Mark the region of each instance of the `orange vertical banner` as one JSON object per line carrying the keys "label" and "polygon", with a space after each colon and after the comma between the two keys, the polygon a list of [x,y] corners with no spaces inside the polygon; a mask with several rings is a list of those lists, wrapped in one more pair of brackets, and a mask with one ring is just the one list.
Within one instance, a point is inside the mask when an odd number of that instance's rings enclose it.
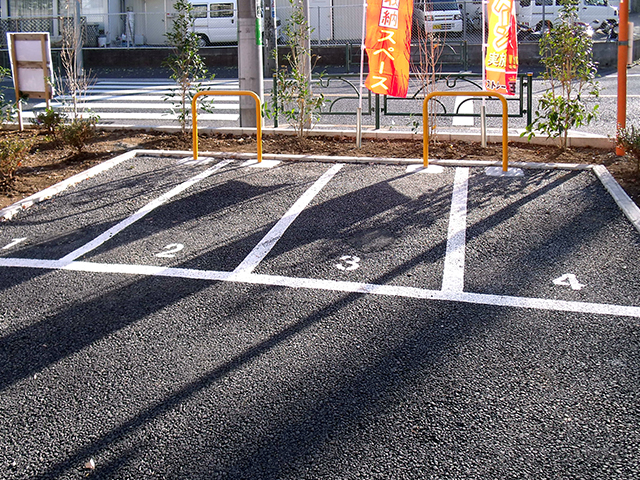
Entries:
{"label": "orange vertical banner", "polygon": [[488,8],[489,16],[489,27],[488,42],[485,63],[485,90],[492,91],[505,95],[515,95],[518,65],[517,24],[516,19],[515,0],[489,0]]}
{"label": "orange vertical banner", "polygon": [[409,63],[412,19],[413,9],[413,0],[369,0],[367,6],[366,29],[365,45],[369,64],[369,72],[364,86],[374,93],[399,97],[406,97],[408,89],[409,77]]}

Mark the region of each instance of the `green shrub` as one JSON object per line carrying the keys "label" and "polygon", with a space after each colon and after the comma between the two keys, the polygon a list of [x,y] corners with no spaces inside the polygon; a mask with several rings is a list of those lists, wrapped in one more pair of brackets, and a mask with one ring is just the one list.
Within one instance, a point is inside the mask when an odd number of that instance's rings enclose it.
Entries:
{"label": "green shrub", "polygon": [[640,128],[638,131],[633,125],[630,127],[618,129],[617,143],[628,151],[626,152],[630,154],[635,158],[637,172],[640,173]]}
{"label": "green shrub", "polygon": [[9,183],[13,178],[15,172],[20,166],[27,155],[32,145],[31,140],[10,137],[5,139],[0,140],[0,186]]}
{"label": "green shrub", "polygon": [[59,128],[61,137],[64,143],[69,145],[76,149],[78,153],[81,153],[88,142],[94,138],[96,129],[97,117],[91,117],[87,118],[78,118],[74,119],[68,124],[62,124]]}
{"label": "green shrub", "polygon": [[[16,114],[16,110],[14,102],[5,99],[5,92],[8,88],[4,86],[0,86],[0,126],[4,125],[5,123],[13,120]],[[4,67],[0,67],[0,82],[11,78],[11,70]]]}
{"label": "green shrub", "polygon": [[56,129],[65,122],[66,116],[64,113],[58,112],[49,107],[43,112],[38,113],[33,120],[33,124],[39,127],[43,127],[47,132],[55,134]]}

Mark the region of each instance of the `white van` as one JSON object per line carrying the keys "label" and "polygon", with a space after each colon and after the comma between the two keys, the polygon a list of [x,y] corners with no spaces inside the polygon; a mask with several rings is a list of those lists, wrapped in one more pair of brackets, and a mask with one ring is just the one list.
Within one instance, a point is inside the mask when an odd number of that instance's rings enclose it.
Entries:
{"label": "white van", "polygon": [[417,26],[428,33],[459,33],[463,31],[462,15],[456,2],[451,0],[417,0],[414,5],[414,11],[413,15]]}
{"label": "white van", "polygon": [[[544,10],[544,21],[549,25],[557,21],[562,6],[559,0],[520,0],[516,5],[516,11],[517,21],[521,24],[535,31],[541,31],[543,23],[543,8]],[[579,21],[589,26],[595,31],[600,30],[604,33],[608,33],[618,25],[618,9],[610,5],[608,0],[578,0],[577,11]]]}
{"label": "white van", "polygon": [[238,37],[237,26],[237,0],[203,0],[205,1],[192,0],[193,12],[195,18],[194,23],[194,31],[200,37],[199,46],[205,46],[217,43],[222,43],[237,42]]}

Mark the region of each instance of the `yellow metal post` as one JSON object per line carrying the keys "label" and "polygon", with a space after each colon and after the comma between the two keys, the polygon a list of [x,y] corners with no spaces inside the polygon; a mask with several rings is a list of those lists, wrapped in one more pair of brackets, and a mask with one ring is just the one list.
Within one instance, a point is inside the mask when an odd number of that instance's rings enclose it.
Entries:
{"label": "yellow metal post", "polygon": [[262,130],[261,107],[261,103],[260,99],[256,93],[251,91],[231,91],[226,90],[222,91],[201,91],[196,93],[192,100],[192,129],[193,151],[193,157],[196,161],[198,157],[198,139],[197,112],[196,103],[198,98],[202,96],[214,95],[219,96],[250,96],[254,98],[256,103],[257,146],[257,159],[259,163],[262,161]]}
{"label": "yellow metal post", "polygon": [[502,106],[502,167],[505,172],[508,170],[508,107],[507,102],[504,96],[496,92],[480,91],[463,92],[459,91],[448,91],[446,92],[432,92],[428,94],[423,103],[423,167],[428,167],[429,124],[428,103],[431,98],[438,96],[464,96],[487,97],[495,97],[501,100]]}

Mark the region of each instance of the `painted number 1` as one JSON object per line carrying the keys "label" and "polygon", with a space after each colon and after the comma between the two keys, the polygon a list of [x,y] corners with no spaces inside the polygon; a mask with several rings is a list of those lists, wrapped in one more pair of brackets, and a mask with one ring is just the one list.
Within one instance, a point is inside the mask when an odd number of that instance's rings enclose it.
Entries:
{"label": "painted number 1", "polygon": [[175,244],[170,244],[165,246],[163,249],[164,251],[160,252],[155,255],[156,257],[167,258],[172,258],[176,256],[175,254],[185,248],[183,244],[173,243]]}
{"label": "painted number 1", "polygon": [[27,239],[27,237],[23,237],[25,238],[20,238],[12,239],[12,242],[1,248],[4,250],[10,249],[12,247]]}
{"label": "painted number 1", "polygon": [[565,274],[560,277],[552,281],[555,285],[559,285],[570,286],[574,290],[580,290],[587,285],[584,285],[579,282],[574,274]]}
{"label": "painted number 1", "polygon": [[341,263],[334,265],[340,270],[346,271],[358,269],[360,265],[360,258],[356,256],[345,255],[340,258]]}

